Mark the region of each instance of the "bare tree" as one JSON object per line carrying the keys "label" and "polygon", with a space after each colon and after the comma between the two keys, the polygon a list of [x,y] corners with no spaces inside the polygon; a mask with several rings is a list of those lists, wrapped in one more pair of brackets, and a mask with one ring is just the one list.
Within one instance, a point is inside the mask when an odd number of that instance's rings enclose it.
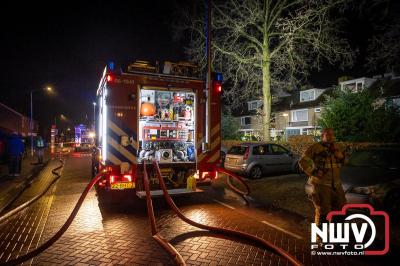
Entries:
{"label": "bare tree", "polygon": [[399,62],[400,58],[399,53],[400,55],[400,21],[387,27],[386,31],[377,36],[373,37],[368,48],[369,55],[367,56],[367,60],[370,69],[374,70],[379,69],[383,69],[386,71],[392,71],[399,68],[400,64]]}
{"label": "bare tree", "polygon": [[[352,64],[353,55],[346,40],[342,38],[339,29],[340,19],[332,19],[332,13],[339,15],[337,11],[339,6],[345,4],[349,0],[248,0],[244,1],[232,0],[221,1],[215,0],[212,5],[212,39],[213,61],[214,67],[222,71],[231,88],[223,93],[231,102],[234,107],[248,99],[262,99],[263,135],[265,140],[269,139],[270,129],[272,93],[282,88],[292,87],[300,80],[308,75],[310,69],[320,68],[322,62],[340,62],[343,66]],[[204,11],[200,9],[192,9],[193,13],[187,10],[181,14],[180,18],[187,17],[177,26],[178,31],[189,30],[190,45],[186,50],[189,58],[204,67],[206,60],[205,56]]]}

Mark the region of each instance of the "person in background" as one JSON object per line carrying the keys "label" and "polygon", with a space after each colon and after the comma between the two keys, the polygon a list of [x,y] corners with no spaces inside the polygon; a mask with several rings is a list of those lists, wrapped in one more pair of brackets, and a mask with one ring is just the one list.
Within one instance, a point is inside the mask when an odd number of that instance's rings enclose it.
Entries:
{"label": "person in background", "polygon": [[9,160],[9,176],[12,176],[16,177],[20,175],[21,171],[21,165],[22,155],[24,151],[24,145],[20,137],[15,133],[13,133],[10,137],[7,147]]}
{"label": "person in background", "polygon": [[35,145],[36,153],[38,158],[38,162],[39,164],[43,164],[44,151],[45,147],[44,139],[39,135],[37,138]]}

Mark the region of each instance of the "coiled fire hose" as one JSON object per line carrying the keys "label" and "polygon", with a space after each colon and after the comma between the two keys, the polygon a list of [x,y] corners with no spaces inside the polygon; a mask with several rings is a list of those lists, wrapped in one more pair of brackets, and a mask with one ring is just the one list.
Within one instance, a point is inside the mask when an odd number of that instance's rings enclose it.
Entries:
{"label": "coiled fire hose", "polygon": [[44,251],[57,241],[66,231],[69,227],[73,221],[77,214],[85,198],[90,190],[99,180],[102,176],[102,173],[100,173],[94,177],[91,182],[87,185],[85,189],[81,195],[78,201],[67,220],[64,224],[56,233],[56,234],[40,246],[24,255],[13,260],[0,264],[1,265],[17,265],[22,263],[38,255]]}
{"label": "coiled fire hose", "polygon": [[154,213],[151,196],[150,193],[148,176],[146,166],[146,162],[144,162],[143,165],[143,182],[146,193],[146,201],[149,220],[150,220],[152,236],[160,245],[163,248],[168,252],[170,256],[174,258],[176,264],[179,265],[186,265],[186,264],[183,258],[177,250],[164,238],[158,233],[156,226],[155,218]]}
{"label": "coiled fire hose", "polygon": [[243,232],[229,229],[210,226],[198,223],[188,218],[181,212],[172,199],[168,193],[166,186],[161,175],[160,169],[157,161],[153,160],[153,164],[156,170],[157,176],[158,177],[160,186],[163,192],[164,197],[170,207],[177,215],[180,219],[189,224],[196,227],[218,234],[223,234],[228,235],[239,238],[243,238],[258,244],[267,248],[273,251],[279,255],[285,258],[293,265],[299,266],[304,265],[291,255],[284,250],[274,245],[268,241],[256,236]]}

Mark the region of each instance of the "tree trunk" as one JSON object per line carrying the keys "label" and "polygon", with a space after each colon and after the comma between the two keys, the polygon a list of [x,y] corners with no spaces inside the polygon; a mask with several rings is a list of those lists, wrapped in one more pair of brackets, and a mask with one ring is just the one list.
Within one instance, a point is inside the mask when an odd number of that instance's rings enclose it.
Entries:
{"label": "tree trunk", "polygon": [[262,81],[263,103],[263,137],[264,141],[270,141],[270,125],[271,109],[271,105],[272,99],[270,87],[271,80],[270,73],[270,66],[269,55],[265,55],[264,58],[262,66],[262,76],[263,74]]}

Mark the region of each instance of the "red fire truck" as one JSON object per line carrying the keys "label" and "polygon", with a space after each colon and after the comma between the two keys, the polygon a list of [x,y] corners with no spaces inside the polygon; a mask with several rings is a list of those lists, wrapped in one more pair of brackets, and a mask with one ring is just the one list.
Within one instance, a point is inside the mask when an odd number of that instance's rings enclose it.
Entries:
{"label": "red fire truck", "polygon": [[[187,179],[194,176],[199,182],[215,178],[217,174],[216,167],[220,160],[221,102],[222,79],[220,74],[213,74],[212,84],[208,90],[204,80],[197,78],[198,68],[189,63],[183,62],[178,63],[166,62],[160,68],[158,64],[154,66],[145,61],[137,61],[124,68],[116,69],[113,63],[109,63],[104,70],[97,92],[97,104],[99,108],[97,114],[97,143],[93,158],[92,170],[94,175],[100,171],[104,173],[102,180],[98,183],[97,188],[103,194],[120,193],[124,191],[134,191],[140,198],[145,196],[141,181],[143,160],[157,160],[159,164],[163,177],[168,186],[170,194],[182,194],[198,192],[187,189]],[[149,176],[153,195],[161,195],[155,173],[149,168]]]}

